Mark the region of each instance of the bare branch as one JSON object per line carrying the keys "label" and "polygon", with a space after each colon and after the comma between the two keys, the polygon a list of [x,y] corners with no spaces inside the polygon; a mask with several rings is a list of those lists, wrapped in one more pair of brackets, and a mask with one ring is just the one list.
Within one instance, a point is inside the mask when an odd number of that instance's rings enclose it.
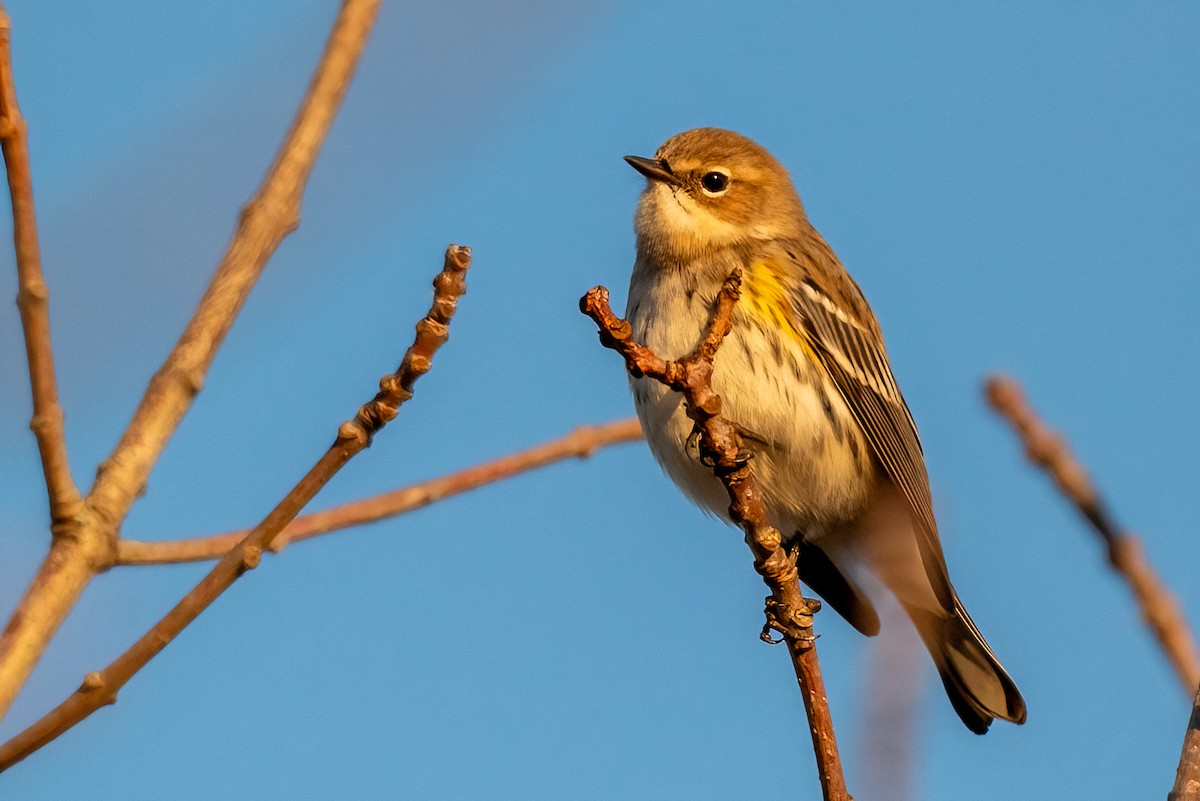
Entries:
{"label": "bare branch", "polygon": [[[583,426],[558,439],[444,476],[296,518],[267,548],[277,553],[290,544],[351,527],[401,515],[482,486],[570,458],[586,458],[603,447],[642,439],[640,424],[636,419],[627,419],[596,426]],[[143,542],[122,539],[118,545],[117,565],[167,564],[218,559],[244,539],[250,530],[239,530],[206,537],[160,542]]]}
{"label": "bare branch", "polygon": [[714,355],[732,326],[732,316],[739,294],[741,274],[737,269],[723,285],[708,330],[694,352],[677,361],[667,361],[632,339],[629,323],[615,316],[608,304],[608,290],[597,286],[580,299],[581,310],[598,324],[602,344],[622,354],[631,375],[652,377],[684,395],[686,411],[700,435],[699,444],[701,458],[724,484],[731,500],[730,518],[745,531],[746,541],[755,556],[755,567],[772,592],[767,601],[767,621],[761,636],[769,642],[771,628],[781,633],[786,641],[806,708],[825,801],[849,801],[815,645],[811,617],[820,607],[819,601],[802,597],[795,560],[783,549],[779,532],[769,524],[749,455],[743,448],[739,432],[721,416],[721,399],[711,388]]}
{"label": "bare branch", "polygon": [[46,291],[38,263],[23,121],[16,109],[8,57],[8,25],[3,28],[4,107],[2,142],[10,180],[22,290],[20,304],[26,328],[35,403],[34,429],[42,449],[53,510],[57,502],[63,511],[55,513],[55,537],[50,551],[0,637],[0,718],[7,711],[91,577],[112,565],[120,524],[162,450],[196,394],[216,350],[270,255],[285,235],[297,225],[301,195],[318,150],[350,78],[375,16],[379,0],[345,0],[295,121],[257,195],[245,209],[236,234],[191,322],[161,369],[152,380],[133,419],[113,453],[100,470],[89,497],[81,503],[72,487],[62,442],[62,416],[56,397],[46,309]]}
{"label": "bare branch", "polygon": [[300,109],[265,180],[242,213],[238,228],[207,290],[180,339],[158,372],[154,375],[126,431],[111,454],[102,465],[88,498],[89,504],[106,525],[112,538],[143,486],[156,461],[201,387],[211,362],[267,262],[285,236],[298,226],[303,192],[321,146],[354,71],[376,15],[379,0],[344,0],[340,11]]}
{"label": "bare branch", "polygon": [[20,288],[17,300],[25,339],[34,410],[31,426],[38,443],[49,500],[52,538],[50,550],[0,637],[0,717],[4,716],[58,628],[108,554],[108,542],[89,527],[91,516],[71,476],[63,430],[63,411],[59,402],[51,342],[47,289],[42,272],[27,142],[27,127],[17,102],[10,47],[11,20],[0,6],[0,147],[3,151],[12,206],[14,243]]}
{"label": "bare branch", "polygon": [[30,425],[38,444],[48,493],[53,533],[63,535],[66,529],[77,527],[79,515],[83,512],[83,500],[71,476],[63,429],[64,414],[59,401],[52,349],[48,304],[48,292],[42,269],[29,161],[26,123],[18,106],[11,60],[10,42],[11,20],[0,6],[0,143],[5,163],[12,207],[14,244],[20,288],[17,299],[25,340],[34,411]]}
{"label": "bare branch", "polygon": [[412,387],[417,378],[429,370],[432,357],[447,338],[449,324],[460,296],[465,292],[465,273],[470,265],[470,250],[464,247],[449,246],[444,268],[434,281],[435,293],[430,313],[417,324],[414,344],[408,349],[397,371],[382,378],[378,395],[360,408],[355,418],[340,425],[334,444],[271,512],[213,567],[209,574],[139,640],[103,670],[87,674],[80,688],[51,712],[0,747],[0,771],[5,770],[54,739],[104,705],[114,703],[119,690],[245,572],[258,566],[264,549],[348,460],[368,446],[374,433],[395,417],[399,407],[412,396]]}
{"label": "bare branch", "polygon": [[1028,403],[1020,386],[1014,379],[994,375],[986,382],[986,394],[993,408],[1011,423],[1025,447],[1028,460],[1044,469],[1051,477],[1062,494],[1078,508],[1104,542],[1111,566],[1128,584],[1139,605],[1143,619],[1156,638],[1187,691],[1192,693],[1200,682],[1200,655],[1179,603],[1147,560],[1140,541],[1136,536],[1121,530],[1111,515],[1083,465],[1075,458],[1063,437],[1047,427]]}
{"label": "bare branch", "polygon": [[1193,706],[1186,731],[1174,786],[1168,797],[1168,801],[1200,801],[1200,690],[1198,690],[1194,699]]}

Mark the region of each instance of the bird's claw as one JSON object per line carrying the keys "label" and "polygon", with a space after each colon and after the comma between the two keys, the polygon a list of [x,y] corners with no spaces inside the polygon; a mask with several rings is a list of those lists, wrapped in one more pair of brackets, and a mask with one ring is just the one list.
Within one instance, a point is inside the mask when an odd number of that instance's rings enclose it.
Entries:
{"label": "bird's claw", "polygon": [[712,467],[706,463],[706,459],[700,452],[700,443],[701,433],[699,425],[694,425],[685,443],[685,452],[707,466]]}
{"label": "bird's claw", "polygon": [[[778,601],[772,596],[768,596],[765,601],[765,611],[766,621],[760,635],[760,639],[769,644],[778,644],[786,639],[794,640],[804,648],[812,647],[818,636],[812,632],[813,615],[822,608],[821,602],[814,598],[804,598],[800,607],[791,607]],[[783,637],[776,639],[771,635],[772,630],[781,633]]]}

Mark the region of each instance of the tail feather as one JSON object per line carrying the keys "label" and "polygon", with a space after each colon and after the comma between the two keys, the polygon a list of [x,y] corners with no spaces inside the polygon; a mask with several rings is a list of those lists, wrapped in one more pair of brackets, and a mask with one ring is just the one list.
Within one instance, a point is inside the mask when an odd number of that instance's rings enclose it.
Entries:
{"label": "tail feather", "polygon": [[953,615],[935,615],[924,609],[906,607],[935,663],[953,708],[968,728],[978,734],[984,734],[994,719],[999,718],[1021,724],[1027,719],[1025,702],[1015,684],[1000,664],[959,600],[955,596]]}

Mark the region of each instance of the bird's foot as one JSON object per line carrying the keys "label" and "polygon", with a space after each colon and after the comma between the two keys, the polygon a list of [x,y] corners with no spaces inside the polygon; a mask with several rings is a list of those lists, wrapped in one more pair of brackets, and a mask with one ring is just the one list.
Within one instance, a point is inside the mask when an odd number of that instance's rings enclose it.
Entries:
{"label": "bird's foot", "polygon": [[740,448],[734,458],[732,464],[723,464],[711,453],[701,447],[702,430],[699,424],[694,424],[685,444],[685,452],[690,456],[698,460],[703,466],[720,474],[729,474],[745,467],[754,457],[754,453],[744,448]]}
{"label": "bird's foot", "polygon": [[[770,644],[778,644],[786,639],[792,639],[805,648],[811,647],[818,637],[812,630],[814,614],[820,610],[822,605],[817,598],[804,598],[800,607],[793,607],[778,601],[772,596],[765,598],[765,611],[766,621],[760,635],[760,639]],[[772,630],[785,635],[777,640],[771,635]]]}

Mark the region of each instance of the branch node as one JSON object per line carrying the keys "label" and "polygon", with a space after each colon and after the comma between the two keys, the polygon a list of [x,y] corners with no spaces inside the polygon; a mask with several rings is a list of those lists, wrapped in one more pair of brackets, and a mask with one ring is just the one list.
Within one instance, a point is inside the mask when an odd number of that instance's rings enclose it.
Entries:
{"label": "branch node", "polygon": [[117,699],[116,692],[110,691],[102,673],[94,671],[85,675],[80,687],[80,693],[97,696],[97,706],[113,705]]}
{"label": "branch node", "polygon": [[[424,375],[430,368],[431,363],[429,358],[422,354],[411,354],[405,361],[405,365],[407,372],[415,376]],[[422,327],[418,324],[418,333]]]}
{"label": "branch node", "polygon": [[[18,305],[33,303],[47,303],[49,296],[49,291],[47,286],[43,280],[33,280],[19,288],[17,301]],[[0,132],[0,139],[4,135]]]}
{"label": "branch node", "polygon": [[242,557],[239,569],[239,575],[253,569],[257,568],[261,562],[263,549],[260,545],[249,544],[244,547],[242,551]]}
{"label": "branch node", "polygon": [[337,442],[340,444],[347,444],[351,443],[356,444],[369,445],[370,437],[366,429],[356,419],[343,422],[337,431]]}
{"label": "branch node", "polygon": [[56,405],[32,416],[30,420],[29,427],[36,436],[42,437],[48,435],[58,428],[61,428],[66,416],[61,407]]}
{"label": "branch node", "polygon": [[803,598],[794,559],[782,550],[780,533],[771,525],[750,462],[750,455],[742,446],[741,436],[735,427],[719,416],[722,402],[711,386],[713,360],[718,348],[731,329],[734,309],[739,295],[741,273],[736,269],[722,285],[706,332],[692,353],[679,360],[666,361],[643,345],[632,340],[629,322],[617,318],[608,305],[608,291],[600,286],[588,291],[580,301],[580,309],[598,325],[601,343],[623,355],[628,372],[637,379],[644,375],[658,380],[683,396],[684,408],[695,426],[687,447],[699,433],[698,453],[722,482],[730,499],[730,519],[745,531],[746,540],[755,557],[755,566],[772,592],[766,603],[766,624],[759,636],[767,642],[776,642],[769,633],[778,630],[790,644],[788,649],[807,713],[825,801],[848,799],[834,732],[814,644],[812,615],[821,607],[818,601]]}
{"label": "branch node", "polygon": [[197,369],[176,370],[176,376],[184,390],[189,396],[194,397],[202,390],[204,382],[204,374],[203,370]]}

